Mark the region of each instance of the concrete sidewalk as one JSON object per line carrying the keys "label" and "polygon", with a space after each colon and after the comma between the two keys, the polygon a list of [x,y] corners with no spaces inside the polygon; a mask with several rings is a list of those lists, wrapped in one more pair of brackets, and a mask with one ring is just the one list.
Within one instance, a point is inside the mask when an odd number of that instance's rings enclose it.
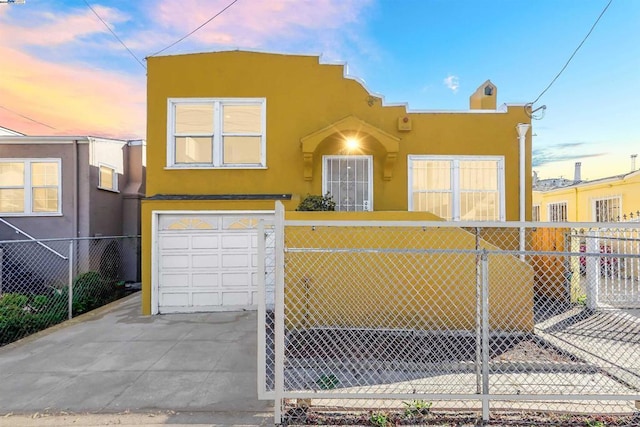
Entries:
{"label": "concrete sidewalk", "polygon": [[637,394],[640,393],[640,310],[635,309],[603,310],[592,312],[584,307],[575,307],[574,309],[553,317],[537,325],[535,331],[537,335],[559,348],[597,367]]}
{"label": "concrete sidewalk", "polygon": [[[110,414],[145,413],[150,423],[130,425],[158,425],[161,416],[163,425],[181,423],[196,426],[201,420],[204,425],[273,425],[272,402],[258,401],[256,379],[257,352],[256,311],[148,316],[140,315],[140,297],[138,293],[98,310],[13,344],[0,348],[0,425],[11,420],[18,421],[12,414],[55,413],[65,412]],[[40,425],[47,425],[42,417]]]}

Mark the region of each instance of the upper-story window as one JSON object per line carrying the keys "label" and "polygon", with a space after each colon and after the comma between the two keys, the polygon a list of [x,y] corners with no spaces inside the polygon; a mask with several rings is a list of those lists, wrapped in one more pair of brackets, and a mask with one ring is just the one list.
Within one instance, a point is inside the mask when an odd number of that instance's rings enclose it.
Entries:
{"label": "upper-story window", "polygon": [[225,98],[221,99],[203,98],[181,98],[179,99],[169,99],[167,166],[174,168],[259,168],[266,167],[266,100],[262,98]]}
{"label": "upper-story window", "polygon": [[567,209],[567,202],[557,202],[548,204],[548,218],[550,222],[565,222],[568,220]]}
{"label": "upper-story window", "polygon": [[108,165],[100,164],[99,167],[99,188],[116,192],[118,191],[118,177],[116,169]]}
{"label": "upper-story window", "polygon": [[500,156],[441,156],[409,155],[409,211],[427,211],[448,220],[481,221],[501,221],[505,220],[504,195],[504,158]]}
{"label": "upper-story window", "polygon": [[61,213],[61,173],[60,159],[0,159],[0,215],[49,215]]}

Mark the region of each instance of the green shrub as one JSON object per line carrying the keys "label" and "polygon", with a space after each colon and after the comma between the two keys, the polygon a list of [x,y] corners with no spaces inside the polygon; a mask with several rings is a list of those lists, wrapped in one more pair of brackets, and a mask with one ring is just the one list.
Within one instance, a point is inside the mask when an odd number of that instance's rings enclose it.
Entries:
{"label": "green shrub", "polygon": [[87,312],[102,306],[115,299],[115,287],[113,282],[104,278],[99,272],[91,271],[78,275],[73,282],[73,300],[72,307],[74,316],[80,314]]}
{"label": "green shrub", "polygon": [[317,195],[307,195],[300,203],[296,209],[296,211],[334,211],[336,203],[334,202],[330,193],[323,196]]}
{"label": "green shrub", "polygon": [[[26,295],[14,293],[3,294],[0,298],[0,346],[12,342],[68,319],[68,287],[62,284],[51,288],[51,293],[47,295]],[[124,296],[126,292],[124,282],[106,278],[98,272],[93,271],[78,275],[73,281],[73,290],[72,311],[74,316],[81,314],[102,306]]]}
{"label": "green shrub", "polygon": [[61,311],[59,305],[54,303],[55,300],[43,295],[30,296],[19,294],[5,294],[0,299],[0,345],[6,344],[34,333],[60,322],[68,317],[67,316],[63,306]]}

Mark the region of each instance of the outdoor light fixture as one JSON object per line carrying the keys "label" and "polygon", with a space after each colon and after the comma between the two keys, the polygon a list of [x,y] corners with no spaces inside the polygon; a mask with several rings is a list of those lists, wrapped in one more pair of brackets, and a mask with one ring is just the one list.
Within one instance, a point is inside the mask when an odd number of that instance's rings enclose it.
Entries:
{"label": "outdoor light fixture", "polygon": [[347,149],[350,150],[354,150],[358,148],[359,146],[359,140],[353,137],[347,137],[345,141]]}

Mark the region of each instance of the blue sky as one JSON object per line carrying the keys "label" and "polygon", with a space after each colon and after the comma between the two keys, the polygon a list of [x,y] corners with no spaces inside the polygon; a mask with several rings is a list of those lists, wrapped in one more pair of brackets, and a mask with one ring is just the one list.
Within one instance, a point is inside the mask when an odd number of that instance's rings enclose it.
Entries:
{"label": "blue sky", "polygon": [[[488,78],[498,86],[498,103],[521,103],[533,101],[555,76],[588,31],[609,0],[493,0],[239,0],[222,15],[163,54],[234,49],[320,54],[325,62],[347,62],[350,74],[364,80],[368,89],[385,97],[386,103],[408,103],[410,110],[467,110],[469,95]],[[83,1],[58,1],[28,0],[22,5],[0,4],[0,125],[31,134],[87,134],[135,138],[145,136],[145,70],[118,42]],[[543,177],[572,176],[574,161],[582,161],[584,178],[591,179],[630,171],[629,155],[640,152],[640,9],[640,0],[614,0],[596,28],[558,80],[535,106],[547,105],[543,119],[534,121],[534,169]],[[115,0],[89,3],[142,62],[144,58],[176,41],[229,4],[232,0],[141,0],[136,2]]]}

